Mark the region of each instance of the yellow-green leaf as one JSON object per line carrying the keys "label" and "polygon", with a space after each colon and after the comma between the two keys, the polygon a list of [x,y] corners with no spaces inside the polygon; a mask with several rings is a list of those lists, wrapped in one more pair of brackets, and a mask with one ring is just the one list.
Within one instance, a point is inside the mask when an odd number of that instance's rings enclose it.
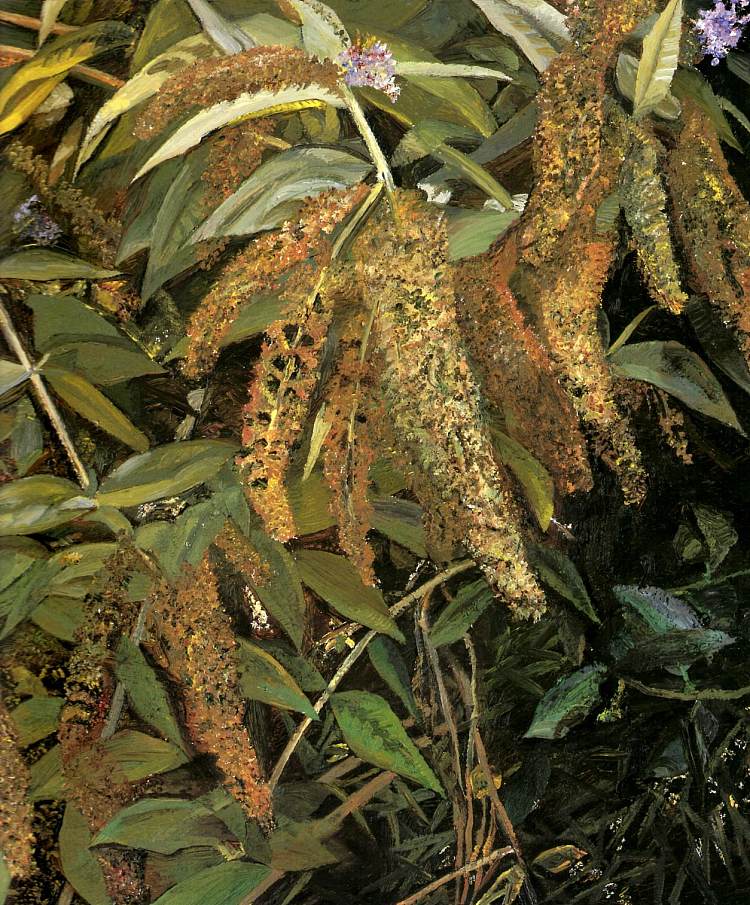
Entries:
{"label": "yellow-green leaf", "polygon": [[133,31],[123,23],[106,21],[94,23],[71,33],[60,36],[47,44],[32,58],[15,72],[0,89],[0,135],[8,133],[26,121],[47,98],[72,68],[100,54],[128,44],[132,37]]}
{"label": "yellow-green leaf", "polygon": [[318,720],[318,715],[307,698],[291,675],[272,655],[262,648],[241,638],[237,654],[239,665],[240,687],[244,696],[251,700],[257,700],[282,709],[298,711],[314,720]]}
{"label": "yellow-green leaf", "polygon": [[683,10],[682,0],[670,0],[649,33],[644,39],[642,54],[636,77],[634,97],[634,116],[641,117],[649,113],[666,99],[678,64]]}
{"label": "yellow-green leaf", "polygon": [[55,368],[46,368],[44,373],[54,391],[72,408],[89,421],[138,452],[145,452],[149,447],[149,440],[115,405],[85,378],[76,373]]}

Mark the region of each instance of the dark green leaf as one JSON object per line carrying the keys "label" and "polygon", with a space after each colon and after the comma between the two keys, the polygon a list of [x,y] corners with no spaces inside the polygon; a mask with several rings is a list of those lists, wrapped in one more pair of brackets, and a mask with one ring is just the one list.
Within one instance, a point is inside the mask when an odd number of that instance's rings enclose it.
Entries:
{"label": "dark green leaf", "polygon": [[33,697],[26,700],[13,709],[11,715],[18,731],[18,741],[21,747],[25,747],[48,736],[57,729],[58,719],[63,702],[63,698],[48,696],[50,697]]}
{"label": "dark green leaf", "polygon": [[301,645],[305,624],[306,605],[302,586],[295,561],[281,544],[270,538],[262,531],[251,531],[247,539],[269,567],[270,576],[264,584],[259,584],[252,588],[263,605],[284,630],[299,650]]}
{"label": "dark green leaf", "polygon": [[453,261],[482,254],[499,238],[520,215],[518,211],[474,210],[455,208],[449,208],[447,219],[449,259]]}
{"label": "dark green leaf", "polygon": [[407,734],[398,718],[384,699],[377,695],[362,690],[332,694],[331,705],[347,745],[356,756],[385,770],[390,770],[440,794],[444,794],[439,781]]}
{"label": "dark green leaf", "polygon": [[571,603],[598,625],[600,621],[595,611],[581,576],[572,561],[562,553],[552,548],[538,544],[529,544],[527,548],[529,559],[542,581]]}
{"label": "dark green leaf", "polygon": [[594,665],[584,667],[570,675],[562,678],[548,691],[538,703],[531,726],[524,737],[529,738],[559,739],[567,735],[571,728],[584,720],[591,710],[600,699],[599,686],[606,676],[607,670],[604,665]]}
{"label": "dark green leaf", "polygon": [[679,599],[656,587],[643,587],[618,585],[612,589],[619,602],[634,609],[652,631],[662,634],[674,629],[697,629],[701,627],[700,621],[691,608]]}
{"label": "dark green leaf", "polygon": [[750,392],[750,370],[746,361],[739,349],[735,332],[725,324],[720,313],[706,300],[694,297],[689,300],[686,310],[687,314],[699,340],[712,362],[749,394]]}
{"label": "dark green leaf", "polygon": [[706,629],[686,629],[684,630],[673,630],[647,638],[639,640],[619,662],[619,666],[625,671],[648,672],[662,668],[671,670],[684,668],[703,658],[711,659],[714,654],[723,648],[735,643],[735,639],[721,631]]}
{"label": "dark green leaf", "polygon": [[372,498],[373,507],[372,528],[414,553],[420,557],[427,558],[425,543],[422,508],[417,504],[410,501],[388,496]]}
{"label": "dark green leaf", "polygon": [[252,700],[257,700],[283,709],[299,711],[314,720],[318,720],[318,715],[307,698],[287,670],[264,649],[241,638],[237,651],[241,690],[245,697]]}
{"label": "dark green leaf", "polygon": [[238,861],[234,861],[208,868],[175,885],[155,901],[152,905],[241,905],[244,898],[268,876],[269,868],[261,865]]}
{"label": "dark green leaf", "polygon": [[402,702],[411,716],[417,718],[418,713],[410,682],[409,671],[398,647],[390,638],[380,635],[373,639],[367,649],[370,660],[380,676],[390,689]]}
{"label": "dark green leaf", "polygon": [[41,424],[30,401],[25,397],[17,404],[13,431],[11,437],[11,447],[10,454],[15,464],[17,474],[22,477],[39,459],[44,451],[43,434]]}
{"label": "dark green leaf", "polygon": [[66,806],[63,822],[59,837],[60,855],[64,876],[78,894],[90,905],[110,905],[111,900],[107,892],[101,866],[97,858],[89,849],[91,834],[85,818],[73,803],[69,802]]}
{"label": "dark green leaf", "polygon": [[430,638],[434,646],[438,647],[453,643],[461,639],[492,602],[494,598],[492,590],[484,579],[480,579],[470,584],[462,586],[453,599],[437,618],[430,629]]}

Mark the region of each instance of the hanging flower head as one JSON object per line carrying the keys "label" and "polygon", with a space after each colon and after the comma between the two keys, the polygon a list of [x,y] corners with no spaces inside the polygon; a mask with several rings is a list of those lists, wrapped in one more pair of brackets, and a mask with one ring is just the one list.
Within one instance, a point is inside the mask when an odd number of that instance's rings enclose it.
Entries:
{"label": "hanging flower head", "polygon": [[741,38],[743,28],[750,20],[750,15],[741,15],[739,10],[746,9],[750,6],[750,0],[715,0],[715,4],[712,9],[700,11],[694,27],[698,35],[704,54],[712,56],[712,66],[718,65],[721,59],[727,56],[730,50],[736,48]]}
{"label": "hanging flower head", "polygon": [[385,43],[372,39],[363,42],[356,42],[338,55],[338,61],[344,70],[344,80],[347,85],[354,87],[369,87],[385,92],[394,104],[399,97],[400,89],[395,80],[395,61],[392,53]]}

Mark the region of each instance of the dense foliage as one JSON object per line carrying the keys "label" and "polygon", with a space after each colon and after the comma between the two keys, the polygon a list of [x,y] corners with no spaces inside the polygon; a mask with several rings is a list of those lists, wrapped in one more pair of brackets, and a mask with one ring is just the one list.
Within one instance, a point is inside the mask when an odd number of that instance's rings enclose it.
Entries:
{"label": "dense foliage", "polygon": [[741,45],[750,14],[744,0],[329,0],[0,0],[0,646],[0,902],[114,905],[367,905],[490,905],[747,903],[750,892],[750,674],[744,594],[750,587],[748,444],[750,421],[750,171],[746,163],[750,58]]}

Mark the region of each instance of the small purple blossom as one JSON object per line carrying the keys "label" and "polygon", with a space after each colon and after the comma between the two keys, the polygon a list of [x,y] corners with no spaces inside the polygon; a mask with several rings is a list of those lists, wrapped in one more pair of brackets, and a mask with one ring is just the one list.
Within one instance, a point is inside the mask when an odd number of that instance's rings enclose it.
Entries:
{"label": "small purple blossom", "polygon": [[43,207],[38,196],[34,194],[20,204],[13,214],[13,219],[16,233],[20,239],[44,246],[52,245],[62,235],[62,230]]}
{"label": "small purple blossom", "polygon": [[377,41],[353,44],[338,56],[338,61],[344,70],[344,80],[348,86],[367,87],[382,91],[395,103],[399,96],[400,89],[395,80],[395,62],[391,51],[385,43]]}
{"label": "small purple blossom", "polygon": [[740,10],[746,9],[750,4],[750,0],[715,0],[714,8],[700,12],[694,26],[699,38],[704,54],[712,56],[712,65],[716,66],[728,53],[732,49],[736,48],[741,38],[744,26],[750,21],[750,15],[740,15]]}

